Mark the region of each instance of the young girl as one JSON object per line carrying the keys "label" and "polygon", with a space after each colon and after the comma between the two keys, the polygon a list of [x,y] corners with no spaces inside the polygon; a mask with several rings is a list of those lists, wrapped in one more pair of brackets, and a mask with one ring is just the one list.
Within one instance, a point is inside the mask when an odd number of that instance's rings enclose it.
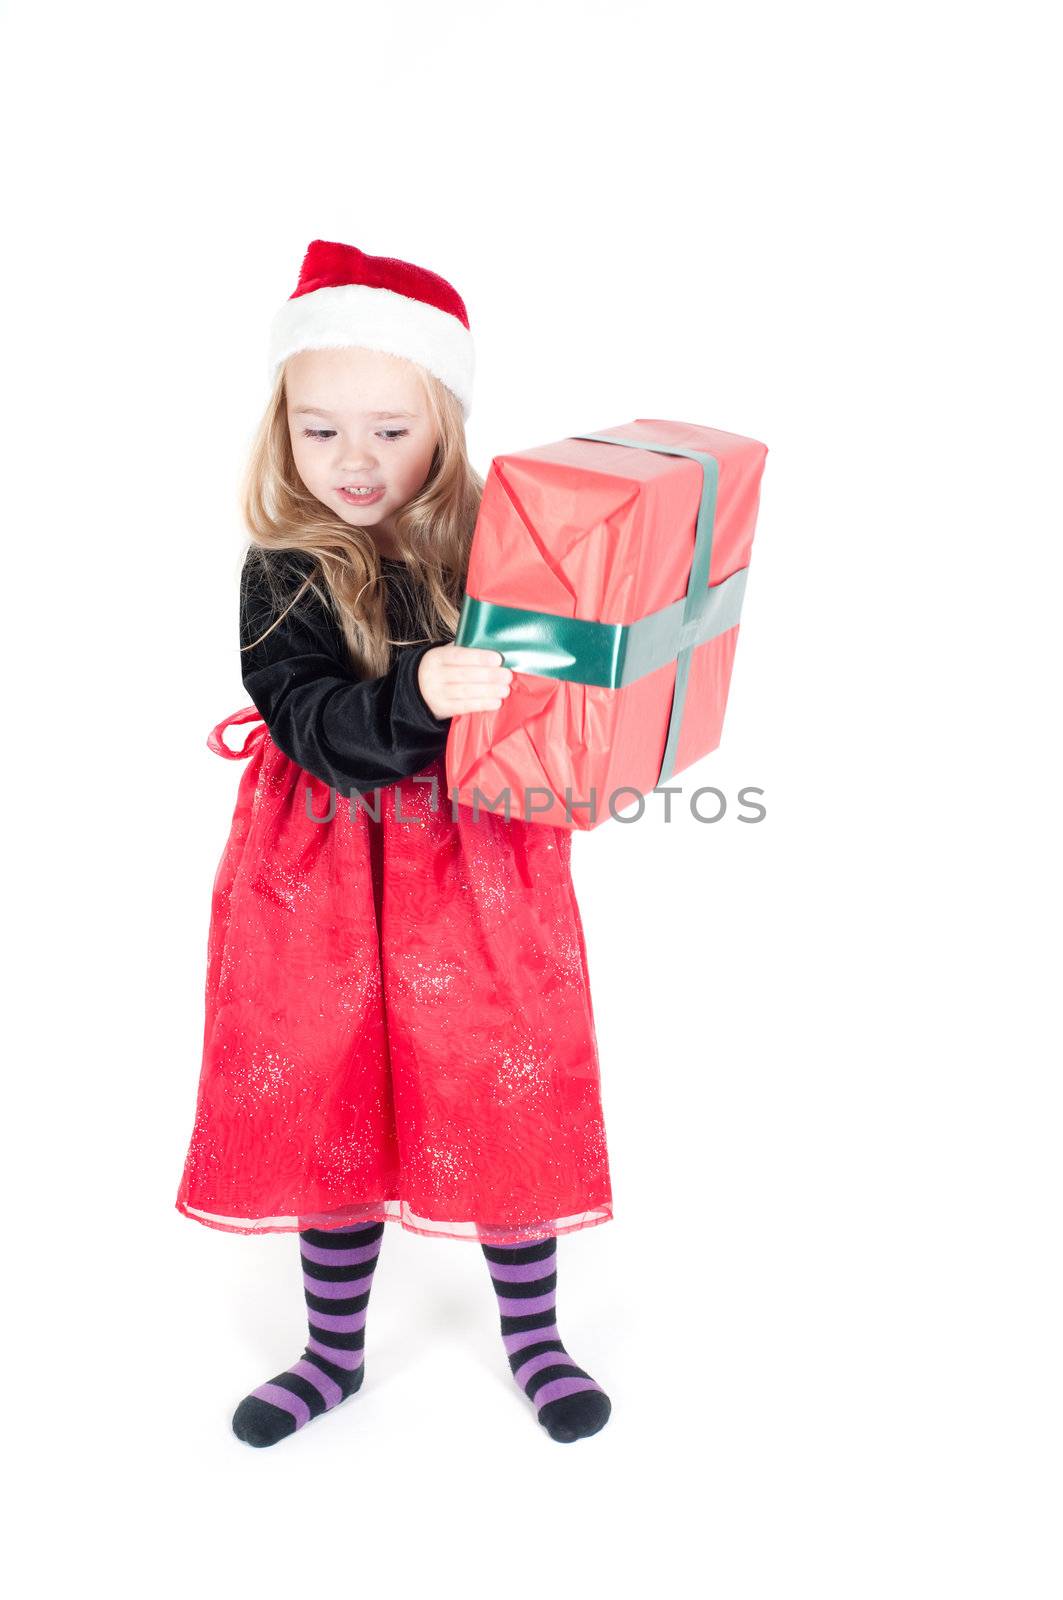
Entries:
{"label": "young girl", "polygon": [[[214,889],[208,956],[204,1050],[193,1130],[176,1203],[181,1213],[206,1225],[238,1232],[298,1231],[310,1337],[300,1358],[240,1402],[231,1425],[241,1441],[268,1447],[353,1394],[363,1383],[366,1307],[387,1219],[414,1232],[479,1242],[497,1295],[510,1369],[552,1439],[567,1442],[596,1433],[610,1417],[609,1396],[567,1353],[556,1324],[556,1235],[610,1220],[612,1203],[583,931],[570,877],[570,832],[449,801],[444,750],[451,717],[501,709],[513,679],[500,653],[453,644],[482,486],[466,455],[464,424],[471,406],[473,347],[464,303],[449,283],[427,269],[318,239],[308,247],[295,291],[276,316],[270,341],[273,392],[252,453],[243,508],[252,540],[242,571],[240,623],[244,685],[255,705],[228,717],[208,740],[217,753],[248,762]],[[251,724],[241,751],[228,746],[226,728]]]}

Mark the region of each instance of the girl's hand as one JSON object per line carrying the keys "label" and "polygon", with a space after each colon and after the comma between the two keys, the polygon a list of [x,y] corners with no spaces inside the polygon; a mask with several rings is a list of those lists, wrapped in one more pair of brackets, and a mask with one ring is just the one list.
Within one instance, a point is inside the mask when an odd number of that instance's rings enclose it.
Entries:
{"label": "girl's hand", "polygon": [[501,666],[504,656],[496,650],[447,644],[429,649],[423,655],[418,667],[418,685],[425,700],[435,716],[442,719],[477,710],[498,709],[510,691],[511,669]]}

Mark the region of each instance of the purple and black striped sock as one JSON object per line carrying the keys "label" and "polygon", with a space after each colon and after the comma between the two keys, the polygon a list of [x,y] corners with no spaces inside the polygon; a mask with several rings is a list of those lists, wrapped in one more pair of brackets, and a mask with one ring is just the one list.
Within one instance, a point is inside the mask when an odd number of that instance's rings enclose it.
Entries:
{"label": "purple and black striped sock", "polygon": [[252,1391],[238,1406],[232,1420],[233,1431],[242,1440],[256,1447],[272,1445],[359,1390],[364,1376],[364,1330],[366,1310],[385,1225],[382,1221],[358,1228],[337,1230],[300,1230],[299,1241],[310,1336],[300,1361]]}
{"label": "purple and black striped sock", "polygon": [[537,1419],[554,1439],[563,1443],[591,1435],[603,1427],[610,1416],[611,1403],[607,1394],[568,1354],[558,1332],[556,1317],[556,1236],[551,1236],[518,1246],[490,1246],[481,1242],[499,1304],[503,1341],[515,1379],[537,1408]]}

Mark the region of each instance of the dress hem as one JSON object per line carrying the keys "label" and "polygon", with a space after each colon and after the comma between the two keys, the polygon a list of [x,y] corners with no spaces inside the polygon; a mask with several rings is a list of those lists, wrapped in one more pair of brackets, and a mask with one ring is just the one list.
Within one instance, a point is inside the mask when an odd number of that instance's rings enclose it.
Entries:
{"label": "dress hem", "polygon": [[442,1237],[501,1245],[582,1230],[613,1219],[612,1202],[604,1202],[579,1214],[524,1224],[489,1224],[472,1221],[454,1222],[419,1217],[404,1201],[396,1200],[339,1208],[332,1212],[283,1217],[239,1218],[196,1208],[179,1198],[174,1204],[179,1213],[208,1227],[247,1235],[265,1233],[293,1233],[312,1228],[326,1230],[358,1227],[381,1221],[397,1223],[406,1231],[428,1237]]}

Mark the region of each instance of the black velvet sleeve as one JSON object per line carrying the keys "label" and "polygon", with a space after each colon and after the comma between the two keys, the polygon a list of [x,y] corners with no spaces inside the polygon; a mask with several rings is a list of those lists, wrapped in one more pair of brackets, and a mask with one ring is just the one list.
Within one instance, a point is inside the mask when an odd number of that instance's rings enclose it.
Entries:
{"label": "black velvet sleeve", "polygon": [[[437,719],[427,704],[417,682],[418,666],[431,643],[396,646],[392,666],[382,677],[358,678],[346,650],[342,631],[319,596],[308,590],[265,638],[261,638],[311,569],[305,558],[288,554],[268,557],[275,580],[271,586],[256,555],[245,560],[240,587],[240,640],[243,683],[278,747],[296,763],[343,794],[368,791],[420,772],[445,746],[451,719]],[[392,635],[402,622],[404,610],[389,598],[388,612]]]}

